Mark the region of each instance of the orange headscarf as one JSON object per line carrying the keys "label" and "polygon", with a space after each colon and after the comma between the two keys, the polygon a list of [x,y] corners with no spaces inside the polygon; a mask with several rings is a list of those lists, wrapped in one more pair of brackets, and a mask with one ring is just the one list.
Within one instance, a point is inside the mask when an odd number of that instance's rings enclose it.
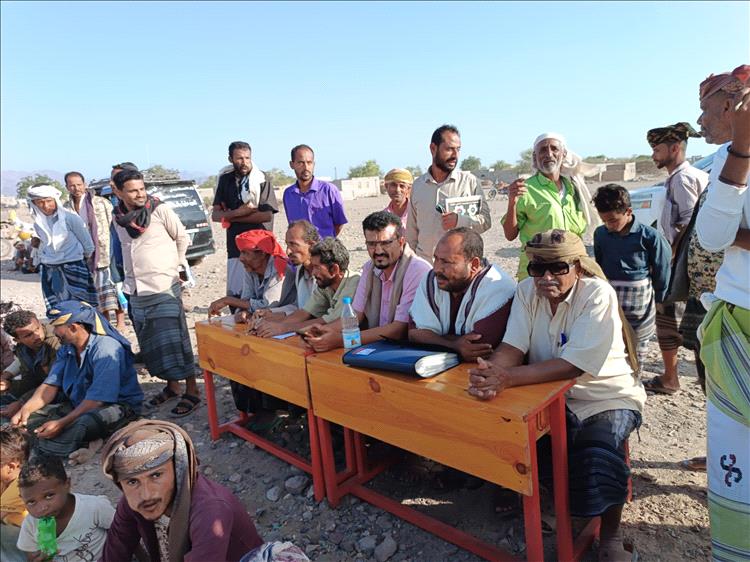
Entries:
{"label": "orange headscarf", "polygon": [[750,65],[740,65],[731,72],[722,73],[717,75],[712,74],[701,83],[699,89],[699,99],[702,100],[721,90],[731,94],[735,94],[743,89],[747,83],[750,76]]}
{"label": "orange headscarf", "polygon": [[260,229],[254,229],[242,233],[236,236],[235,243],[240,251],[246,251],[259,250],[274,257],[275,267],[279,276],[283,278],[285,274],[287,265],[287,256],[272,232]]}

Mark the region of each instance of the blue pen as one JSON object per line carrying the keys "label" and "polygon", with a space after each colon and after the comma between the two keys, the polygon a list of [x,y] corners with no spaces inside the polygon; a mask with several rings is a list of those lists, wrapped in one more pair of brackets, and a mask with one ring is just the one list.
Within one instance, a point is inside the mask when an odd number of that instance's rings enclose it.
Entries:
{"label": "blue pen", "polygon": [[567,342],[567,336],[563,333],[561,333],[560,340],[560,347],[564,346]]}

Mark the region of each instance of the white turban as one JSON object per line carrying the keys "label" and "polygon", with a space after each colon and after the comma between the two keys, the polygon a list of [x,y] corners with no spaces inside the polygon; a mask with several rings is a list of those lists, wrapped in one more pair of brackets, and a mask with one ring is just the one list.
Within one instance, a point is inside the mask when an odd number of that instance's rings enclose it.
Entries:
{"label": "white turban", "polygon": [[567,145],[566,141],[563,135],[553,132],[548,132],[540,135],[536,138],[533,144],[533,149],[535,150],[538,144],[544,140],[550,139],[557,140],[562,145],[563,149],[566,149]]}
{"label": "white turban", "polygon": [[50,185],[37,185],[32,187],[28,189],[27,194],[27,198],[32,201],[37,199],[50,198],[54,198],[59,200],[61,193],[58,189]]}

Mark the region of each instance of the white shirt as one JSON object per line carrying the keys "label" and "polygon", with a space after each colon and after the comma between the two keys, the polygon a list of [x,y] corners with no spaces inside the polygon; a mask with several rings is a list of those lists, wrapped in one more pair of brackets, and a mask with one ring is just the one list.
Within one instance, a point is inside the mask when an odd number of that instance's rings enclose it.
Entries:
{"label": "white shirt", "polygon": [[713,295],[724,301],[750,310],[750,252],[733,245],[738,229],[750,229],[750,191],[747,187],[737,188],[718,180],[727,158],[728,142],[718,150],[714,158],[709,183],[710,187],[706,199],[699,212],[695,226],[701,246],[708,251],[716,252],[725,250],[723,262],[716,275],[716,288]]}
{"label": "white shirt", "polygon": [[646,399],[645,391],[640,381],[635,378],[627,359],[616,293],[609,283],[597,278],[584,277],[579,279],[553,315],[548,298],[538,298],[533,278],[527,278],[518,284],[503,342],[529,354],[529,364],[560,358],[585,372],[576,378],[575,384],[566,394],[566,404],[581,421],[601,412],[616,409],[642,410]]}
{"label": "white shirt", "polygon": [[[75,562],[88,562],[99,559],[102,553],[106,538],[107,531],[111,525],[115,512],[107,497],[101,496],[84,495],[75,493],[75,509],[67,526],[57,538],[58,553],[53,559],[54,561]],[[37,538],[38,519],[28,514],[22,524],[17,544],[19,549],[26,552],[34,552],[39,550]]]}

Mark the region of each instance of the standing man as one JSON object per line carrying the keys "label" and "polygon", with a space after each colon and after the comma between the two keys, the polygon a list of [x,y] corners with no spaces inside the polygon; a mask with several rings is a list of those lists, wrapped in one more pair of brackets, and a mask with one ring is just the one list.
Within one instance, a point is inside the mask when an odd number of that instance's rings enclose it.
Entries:
{"label": "standing man", "polygon": [[750,452],[750,398],[747,391],[750,386],[750,209],[750,191],[747,186],[750,169],[750,65],[744,65],[731,72],[708,77],[700,86],[700,105],[702,113],[698,121],[706,141],[713,144],[730,141],[719,148],[714,158],[706,199],[697,216],[696,229],[701,246],[710,251],[724,251],[724,260],[716,276],[716,287],[713,294],[704,294],[700,300],[710,309],[699,330],[701,340],[701,355],[706,371],[707,407],[707,459],[708,497],[713,559],[750,560]]}
{"label": "standing man", "polygon": [[284,210],[289,223],[303,219],[308,221],[315,225],[321,238],[338,236],[344,226],[348,221],[344,212],[343,202],[339,190],[335,185],[315,178],[314,173],[315,162],[313,149],[306,145],[297,145],[291,151],[291,157],[290,166],[298,179],[294,184],[286,188],[283,195]]}
{"label": "standing man", "polygon": [[251,158],[251,147],[247,142],[235,141],[229,145],[228,152],[232,169],[220,174],[213,204],[212,221],[221,223],[226,230],[227,262],[227,273],[226,296],[239,297],[242,291],[245,270],[239,260],[240,253],[235,241],[237,236],[246,231],[258,229],[273,231],[273,215],[279,211],[274,190],[272,185],[263,172],[254,165]]}
{"label": "standing man", "polygon": [[110,231],[112,219],[112,205],[107,199],[88,192],[84,177],[80,172],[72,171],[65,174],[64,179],[70,198],[65,206],[80,216],[88,229],[95,244],[95,248],[91,261],[91,270],[94,275],[94,282],[97,292],[100,312],[108,319],[110,310],[115,313],[117,329],[121,332],[125,331],[124,312],[120,307],[117,297],[117,290],[110,272],[112,254]]}
{"label": "standing man", "polygon": [[188,246],[188,238],[183,225],[172,209],[147,194],[142,173],[132,170],[123,170],[114,176],[115,194],[120,201],[114,212],[116,231],[122,246],[125,276],[124,287],[130,298],[130,308],[142,358],[151,375],[167,380],[167,384],[161,392],[148,401],[151,407],[181,396],[180,380],[186,380],[186,387],[180,401],[171,411],[174,417],[183,417],[201,405],[195,375],[194,359],[181,297],[181,287],[178,268],[182,265],[187,270],[185,254]]}
{"label": "standing man", "polygon": [[521,248],[517,277],[520,282],[528,276],[526,269],[528,258],[525,252],[526,243],[536,234],[552,229],[561,229],[583,236],[589,225],[594,224],[596,213],[591,210],[589,204],[591,197],[582,176],[576,169],[581,160],[573,153],[568,151],[565,138],[557,133],[543,133],[534,140],[532,162],[536,173],[529,179],[516,179],[508,188],[508,210],[502,221],[505,238],[510,241],[520,236]]}
{"label": "standing man", "polygon": [[[405,242],[400,218],[386,210],[369,214],[362,223],[367,250],[371,260],[364,265],[352,305],[362,329],[360,342],[365,345],[386,338],[397,340],[406,339],[409,320],[409,310],[419,285],[430,269],[430,263],[417,256]],[[343,346],[341,318],[325,326],[319,325],[309,331],[315,335],[305,340],[318,353]]]}
{"label": "standing man", "polygon": [[41,241],[41,275],[42,289],[47,311],[62,301],[71,299],[80,300],[97,307],[98,300],[92,274],[86,263],[94,253],[95,247],[92,239],[81,218],[76,214],[62,207],[60,203],[60,191],[50,185],[35,185],[28,190],[27,195],[36,233]]}
{"label": "standing man", "polygon": [[[486,201],[479,180],[470,172],[457,169],[461,146],[460,133],[455,126],[445,124],[434,131],[429,148],[432,156],[432,164],[427,172],[414,181],[409,204],[406,241],[416,254],[429,262],[433,259],[433,252],[439,240],[445,232],[457,227],[467,227],[480,234],[490,229],[491,225],[490,211]],[[481,200],[479,212],[473,216],[445,212],[445,199],[464,196],[480,196]]]}
{"label": "standing man", "polygon": [[384,178],[384,185],[391,202],[384,210],[392,213],[401,219],[402,226],[405,231],[407,225],[409,201],[413,184],[413,176],[408,170],[395,168],[389,171]]}
{"label": "standing man", "polygon": [[[685,229],[689,222],[701,194],[708,182],[708,174],[692,166],[686,161],[685,154],[688,138],[701,136],[688,123],[682,122],[670,126],[651,129],[647,134],[647,139],[653,151],[652,158],[658,168],[666,168],[669,174],[665,183],[666,195],[663,211],[658,221],[658,227],[670,244],[674,256]],[[657,337],[664,364],[664,374],[643,382],[647,391],[665,394],[672,394],[679,390],[677,349],[683,344],[683,338],[678,328],[680,319],[685,308],[684,302],[677,303],[659,303],[656,307],[656,319]]]}

